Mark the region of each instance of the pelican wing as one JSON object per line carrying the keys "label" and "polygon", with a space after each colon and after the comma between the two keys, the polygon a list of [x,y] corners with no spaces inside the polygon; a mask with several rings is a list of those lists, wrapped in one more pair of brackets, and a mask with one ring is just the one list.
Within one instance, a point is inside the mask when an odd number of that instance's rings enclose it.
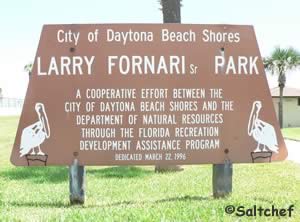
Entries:
{"label": "pelican wing", "polygon": [[258,140],[259,140],[260,143],[265,145],[272,151],[277,152],[278,150],[278,143],[276,133],[274,127],[270,124],[258,119],[257,120],[257,127],[259,130],[260,131]]}
{"label": "pelican wing", "polygon": [[31,151],[31,149],[40,145],[45,139],[45,134],[42,130],[42,123],[39,121],[23,129],[21,137],[20,152],[20,157],[21,157],[27,154]]}

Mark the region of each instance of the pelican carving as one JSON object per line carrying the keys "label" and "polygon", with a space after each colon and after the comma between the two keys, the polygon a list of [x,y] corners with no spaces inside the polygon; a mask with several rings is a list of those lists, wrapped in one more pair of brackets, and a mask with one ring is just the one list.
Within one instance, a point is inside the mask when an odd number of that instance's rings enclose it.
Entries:
{"label": "pelican carving", "polygon": [[[44,142],[47,137],[47,140],[50,136],[50,129],[47,116],[45,110],[44,105],[41,103],[36,103],[35,106],[35,110],[38,116],[38,121],[35,123],[23,129],[21,137],[20,153],[20,157],[30,153],[31,151],[31,155],[45,155],[42,151],[40,147],[40,145]],[[38,148],[38,152],[36,153],[35,147],[36,148]]]}
{"label": "pelican carving", "polygon": [[248,124],[248,135],[253,137],[257,142],[257,146],[254,152],[266,152],[271,151],[277,153],[278,153],[278,145],[276,133],[273,126],[270,124],[263,121],[259,119],[259,113],[262,107],[262,105],[261,101],[254,101],[251,112]]}

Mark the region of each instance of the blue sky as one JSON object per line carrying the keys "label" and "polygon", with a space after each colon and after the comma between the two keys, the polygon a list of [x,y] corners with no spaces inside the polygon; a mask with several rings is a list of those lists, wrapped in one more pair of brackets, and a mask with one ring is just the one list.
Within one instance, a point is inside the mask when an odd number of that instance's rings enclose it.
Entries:
{"label": "blue sky", "polygon": [[[38,0],[22,1],[10,0],[1,2],[0,15],[0,23],[1,27],[0,38],[0,63],[1,67],[0,74],[0,87],[4,89],[4,96],[24,98],[28,82],[28,77],[23,70],[24,65],[34,60],[41,29],[44,24],[92,23],[162,23],[162,17],[158,0],[111,0],[107,1],[95,0],[77,0],[67,1],[58,0],[46,1]],[[212,0],[208,1],[194,0],[182,0],[183,5],[181,13],[182,17],[182,23],[209,24],[249,24],[254,25],[262,56],[268,55],[274,47],[279,45],[283,47],[292,46],[300,51],[300,15],[299,11],[300,7],[300,0],[259,0],[244,1],[238,0]],[[287,81],[287,85],[300,88],[300,71],[296,72],[292,72]],[[268,77],[270,86],[276,86],[276,79]]]}

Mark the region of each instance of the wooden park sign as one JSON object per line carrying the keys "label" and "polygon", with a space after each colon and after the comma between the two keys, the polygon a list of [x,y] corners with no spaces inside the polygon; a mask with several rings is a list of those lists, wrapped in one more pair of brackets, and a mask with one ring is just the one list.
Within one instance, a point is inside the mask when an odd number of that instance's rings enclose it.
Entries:
{"label": "wooden park sign", "polygon": [[277,122],[270,93],[254,31],[252,26],[218,25],[144,24],[98,24],[96,25],[48,25],[44,26],[35,60],[11,157],[12,163],[19,166],[36,165],[70,165],[76,158],[81,165],[136,165],[222,163],[227,160],[236,163],[267,162],[283,160],[288,154]]}

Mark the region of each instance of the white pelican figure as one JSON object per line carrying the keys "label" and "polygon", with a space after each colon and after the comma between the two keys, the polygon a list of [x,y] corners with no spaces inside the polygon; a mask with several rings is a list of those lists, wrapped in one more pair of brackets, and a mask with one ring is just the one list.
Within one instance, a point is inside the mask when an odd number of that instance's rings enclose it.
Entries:
{"label": "white pelican figure", "polygon": [[[278,153],[278,144],[276,134],[273,126],[272,125],[261,120],[258,117],[261,107],[262,109],[262,105],[261,101],[254,101],[248,124],[248,135],[253,137],[257,142],[257,146],[254,152],[266,152],[269,150]],[[263,145],[263,149],[261,149],[260,145]]]}
{"label": "white pelican figure", "polygon": [[[20,153],[20,157],[21,157],[27,154],[32,150],[31,155],[40,155],[45,155],[41,150],[40,146],[44,141],[45,139],[50,137],[50,130],[47,116],[44,107],[45,106],[41,103],[36,103],[35,106],[35,111],[37,112],[39,120],[35,123],[23,129],[21,137]],[[36,154],[35,152],[35,148],[37,147],[38,149],[38,153]]]}

